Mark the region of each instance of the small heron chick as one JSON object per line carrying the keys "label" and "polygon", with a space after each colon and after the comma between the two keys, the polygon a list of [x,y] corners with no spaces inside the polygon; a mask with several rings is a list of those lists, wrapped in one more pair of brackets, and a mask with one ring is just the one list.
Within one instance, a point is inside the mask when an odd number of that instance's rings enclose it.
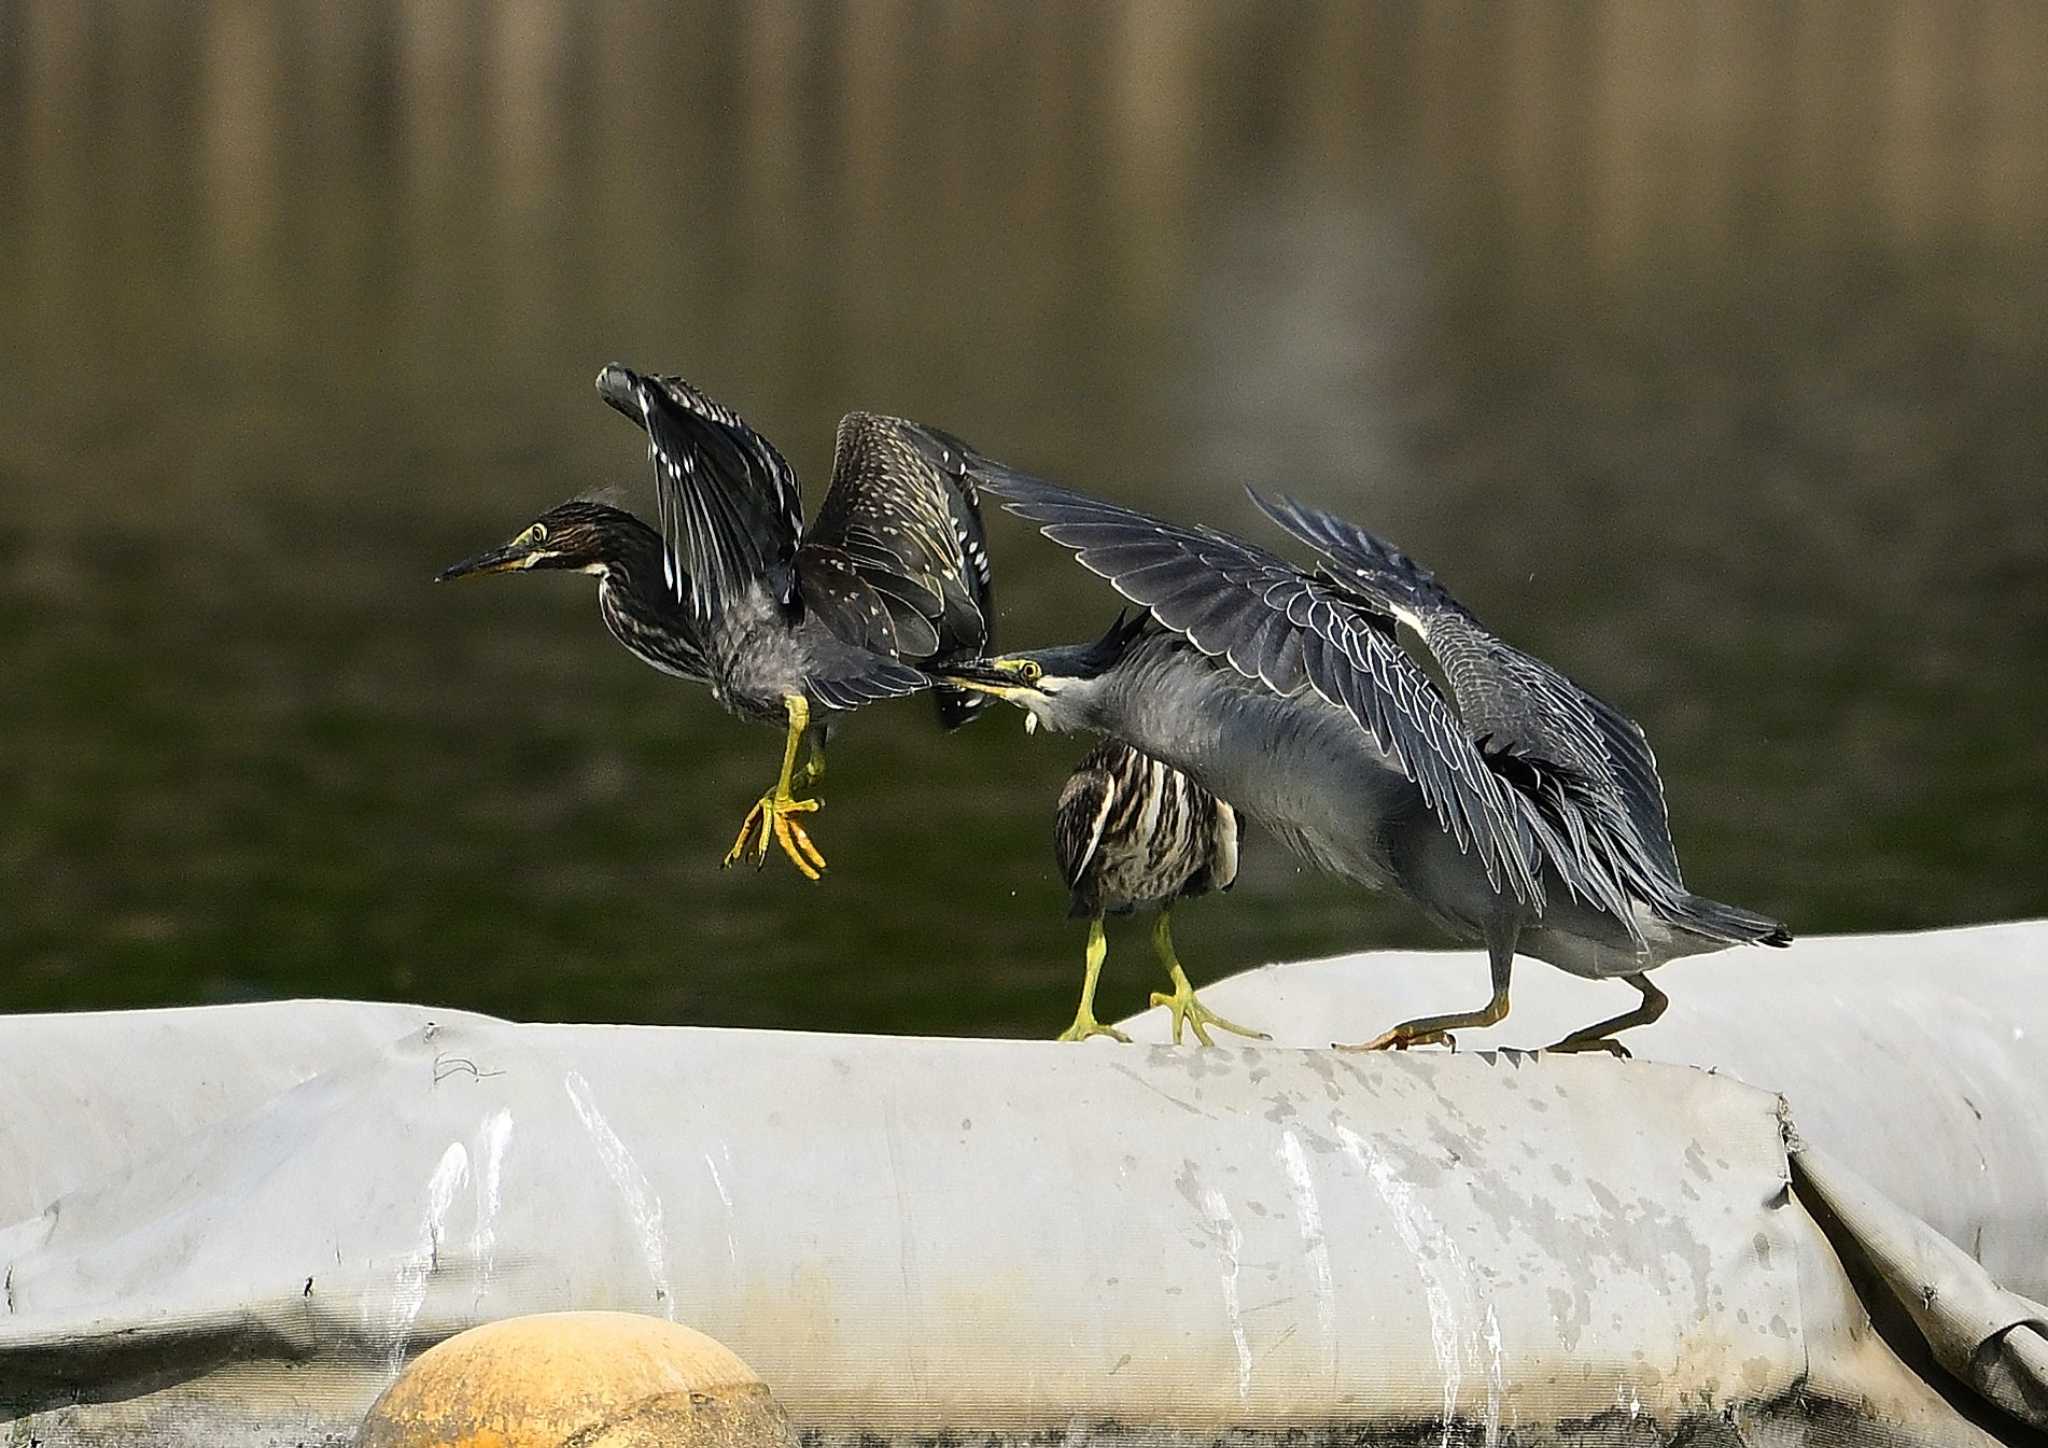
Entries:
{"label": "small heron chick", "polygon": [[1103,917],[1155,905],[1159,910],[1152,940],[1175,990],[1152,993],[1149,1004],[1171,1009],[1173,1041],[1178,1044],[1189,1027],[1202,1045],[1213,1045],[1207,1026],[1260,1040],[1266,1035],[1228,1021],[1201,1004],[1173,949],[1170,924],[1174,903],[1213,890],[1228,890],[1236,878],[1240,835],[1236,811],[1181,772],[1114,739],[1104,739],[1079,763],[1060,792],[1054,847],[1061,871],[1071,890],[1070,917],[1090,921],[1083,990],[1074,1022],[1058,1039],[1077,1042],[1099,1034],[1128,1042],[1126,1034],[1096,1021],[1092,1004],[1107,948]]}
{"label": "small heron chick", "polygon": [[1792,936],[1779,921],[1690,892],[1682,880],[1655,761],[1639,725],[1553,668],[1493,635],[1425,569],[1357,525],[1295,502],[1253,499],[1275,524],[1323,556],[1313,572],[1215,528],[1171,522],[1051,485],[929,436],[927,454],[1027,519],[1148,613],[1116,649],[1070,646],[1010,654],[943,672],[1029,710],[1047,727],[1106,733],[1188,773],[1310,863],[1368,887],[1395,889],[1455,935],[1487,946],[1493,991],[1484,1007],[1400,1022],[1355,1050],[1452,1043],[1453,1030],[1493,1025],[1507,1015],[1513,957],[1523,952],[1586,979],[1622,978],[1642,997],[1635,1009],[1571,1033],[1549,1049],[1628,1054],[1614,1034],[1656,1020],[1667,1000],[1646,974],[1673,959],[1745,943],[1785,945]]}
{"label": "small heron chick", "polygon": [[[600,395],[645,430],[654,467],[660,531],[617,509],[573,501],[544,514],[505,545],[445,569],[440,578],[561,568],[597,575],[601,612],[617,640],[652,667],[709,685],[713,698],[740,717],[787,727],[778,781],[752,806],[724,863],[729,867],[752,849],[759,865],[772,838],[806,878],[818,880],[826,862],[797,817],[823,804],[791,792],[823,777],[826,715],[935,686],[925,667],[984,653],[991,633],[990,568],[973,484],[936,469],[920,449],[939,434],[899,419],[855,412],[840,421],[831,485],[807,529],[794,473],[773,446],[733,412],[679,377],[644,377],[614,364],[598,375]],[[934,687],[941,724],[952,728],[977,714],[987,698],[940,685]],[[796,779],[796,757],[807,744],[809,757]]]}

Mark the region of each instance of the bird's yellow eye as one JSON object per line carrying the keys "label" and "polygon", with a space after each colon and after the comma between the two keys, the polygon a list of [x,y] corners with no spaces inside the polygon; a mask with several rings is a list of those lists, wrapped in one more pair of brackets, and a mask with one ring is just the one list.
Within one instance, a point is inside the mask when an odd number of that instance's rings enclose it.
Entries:
{"label": "bird's yellow eye", "polygon": [[1021,663],[1018,672],[1020,679],[1027,684],[1036,684],[1043,676],[1043,668],[1038,662],[1028,660]]}
{"label": "bird's yellow eye", "polygon": [[548,537],[548,530],[545,524],[536,522],[528,531],[527,543],[535,545],[545,543]]}

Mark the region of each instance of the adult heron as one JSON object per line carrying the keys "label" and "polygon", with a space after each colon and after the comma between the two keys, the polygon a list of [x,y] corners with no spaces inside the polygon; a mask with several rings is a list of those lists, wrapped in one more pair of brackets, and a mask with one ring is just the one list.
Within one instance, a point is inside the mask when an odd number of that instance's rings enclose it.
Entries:
{"label": "adult heron", "polygon": [[938,434],[920,437],[935,465],[997,497],[1149,614],[1111,649],[1098,644],[1017,652],[942,671],[947,680],[1010,700],[1050,727],[1107,733],[1190,775],[1321,869],[1406,896],[1455,936],[1486,944],[1493,988],[1484,1007],[1405,1020],[1351,1050],[1454,1043],[1454,1030],[1494,1025],[1508,1014],[1511,966],[1518,951],[1585,978],[1622,978],[1641,994],[1636,1008],[1569,1034],[1550,1049],[1628,1054],[1614,1034],[1658,1019],[1668,1002],[1647,973],[1673,959],[1742,943],[1789,944],[1790,932],[1778,921],[1689,892],[1681,878],[1656,765],[1640,726],[1551,667],[1493,635],[1422,567],[1363,528],[1300,503],[1252,498],[1274,523],[1322,555],[1313,573],[1215,528],[1171,522],[1020,474]]}

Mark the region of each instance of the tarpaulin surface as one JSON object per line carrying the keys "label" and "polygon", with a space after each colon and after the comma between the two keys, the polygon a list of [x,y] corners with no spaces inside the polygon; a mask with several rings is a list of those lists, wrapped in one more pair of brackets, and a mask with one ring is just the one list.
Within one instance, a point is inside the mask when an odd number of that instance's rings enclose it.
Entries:
{"label": "tarpaulin surface", "polygon": [[[1788,1098],[1807,1142],[1850,1164],[1880,1192],[1960,1245],[2010,1288],[2048,1301],[2048,922],[2022,922],[1916,933],[1802,938],[1786,949],[1743,948],[1676,961],[1652,976],[1672,1001],[1661,1021],[1623,1034],[1639,1058],[1713,1069]],[[1483,1005],[1490,987],[1483,951],[1372,952],[1248,971],[1202,989],[1202,999],[1219,1013],[1270,1032],[1276,1043],[1308,1047],[1369,1039],[1397,1020]],[[1509,1017],[1494,1029],[1458,1033],[1460,1050],[1544,1046],[1572,1030],[1632,1008],[1640,998],[1626,983],[1579,981],[1536,961],[1517,961]],[[1114,939],[1109,971],[1157,974],[1140,930]],[[1139,1041],[1168,1040],[1166,1013],[1155,1010],[1124,1024]],[[1200,967],[1192,942],[1183,951],[1191,971]]]}
{"label": "tarpaulin surface", "polygon": [[[1427,1052],[1366,1058],[1276,1045],[1199,1050],[647,1028],[518,1026],[449,1012],[313,1004],[0,1021],[0,1056],[59,1069],[31,1086],[0,1080],[0,1195],[56,1190],[0,1230],[0,1443],[339,1443],[410,1352],[476,1321],[561,1307],[618,1308],[675,1317],[719,1337],[764,1374],[800,1426],[831,1442],[1110,1433],[1178,1442],[1340,1430],[1364,1442],[2015,1442],[2039,1390],[2038,1310],[1857,1175],[1857,1142],[1822,1142],[1778,1095],[1693,1068],[1586,1057]],[[1289,995],[1218,986],[1216,1004],[1271,1025]],[[1874,1294],[1927,1297],[1930,1301],[1871,1317]],[[1401,1011],[1377,970],[1370,1008]],[[2018,1106],[1987,1090],[1986,1119]]]}

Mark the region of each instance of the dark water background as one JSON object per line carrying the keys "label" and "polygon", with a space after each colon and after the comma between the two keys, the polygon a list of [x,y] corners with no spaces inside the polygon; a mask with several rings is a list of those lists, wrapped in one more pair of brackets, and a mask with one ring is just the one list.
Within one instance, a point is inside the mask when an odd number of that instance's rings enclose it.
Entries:
{"label": "dark water background", "polygon": [[[1050,803],[1084,741],[1022,737],[1014,713],[942,740],[920,700],[866,712],[840,735],[818,834],[834,868],[823,886],[716,864],[779,746],[613,646],[582,577],[427,582],[569,493],[612,482],[649,510],[641,440],[590,388],[606,359],[684,373],[745,412],[821,494],[836,416],[854,406],[918,416],[1072,484],[1262,535],[1238,485],[1280,485],[1391,533],[1498,627],[1634,712],[1659,750],[1690,882],[1813,931],[1888,929],[2048,913],[2048,7],[2011,4],[1141,5],[350,3],[16,2],[0,23],[0,1010],[328,994],[419,998],[526,1017],[1047,1034],[1069,1017],[1081,946],[1050,865]],[[1405,910],[1307,874],[1254,838],[1240,889],[1184,912],[1183,949],[1198,980],[1260,961],[1435,938]],[[1110,595],[1012,522],[997,534],[1003,631],[1020,646],[1100,628]],[[1118,939],[1102,1001],[1115,1015],[1157,983],[1137,930]]]}

